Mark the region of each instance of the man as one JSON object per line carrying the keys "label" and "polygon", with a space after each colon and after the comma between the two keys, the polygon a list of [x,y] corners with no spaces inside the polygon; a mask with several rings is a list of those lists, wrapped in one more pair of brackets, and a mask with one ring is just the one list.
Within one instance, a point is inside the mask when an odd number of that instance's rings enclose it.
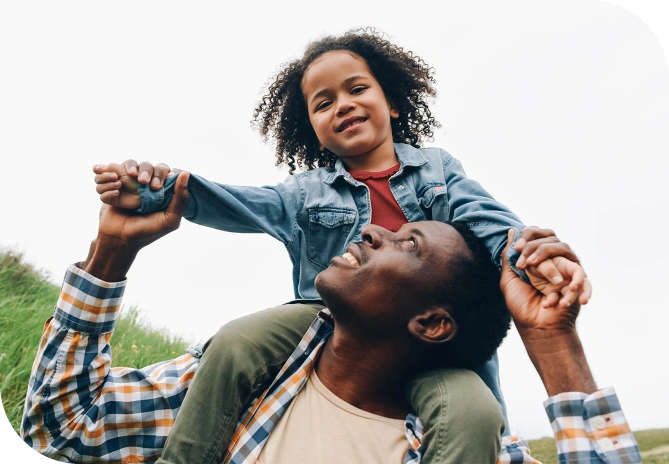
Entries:
{"label": "man", "polygon": [[[317,287],[332,314],[334,325],[326,314],[318,318],[272,385],[259,388],[260,397],[248,408],[228,449],[228,462],[272,462],[282,459],[314,461],[309,453],[294,454],[305,430],[290,430],[305,416],[303,400],[313,389],[304,386],[311,382],[332,400],[378,418],[406,420],[405,430],[398,434],[395,422],[390,434],[381,433],[403,462],[420,462],[421,424],[407,407],[399,387],[411,370],[429,365],[424,359],[447,357],[455,365],[475,364],[494,352],[509,324],[498,310],[497,334],[480,353],[462,347],[452,350],[459,340],[470,340],[477,326],[457,312],[464,302],[457,297],[469,274],[457,271],[477,254],[453,225],[427,222],[408,224],[395,234],[371,226],[364,231],[364,242],[352,245],[347,256],[334,259],[330,267],[318,276]],[[26,442],[42,453],[56,459],[83,462],[153,462],[159,457],[167,434],[198,365],[197,357],[190,354],[140,370],[109,368],[111,356],[108,344],[123,291],[125,276],[140,249],[178,227],[187,199],[187,173],[180,174],[174,198],[167,211],[146,216],[129,216],[114,208],[103,207],[97,239],[93,242],[86,262],[69,268],[54,316],[47,324],[31,377],[21,434]],[[507,304],[525,344],[551,398],[546,403],[558,441],[558,448],[563,459],[587,462],[600,458],[625,462],[639,462],[638,450],[611,388],[597,392],[574,327],[578,306],[559,311],[542,308],[542,295],[518,279],[505,262],[501,284]],[[524,441],[504,442],[500,462],[531,462]],[[371,450],[374,462],[387,462],[389,447]],[[558,244],[544,243],[543,248],[553,255],[565,254]],[[327,436],[343,452],[355,446]],[[573,268],[563,270],[575,280],[582,279]],[[397,438],[405,433],[409,440],[406,444]],[[496,297],[492,291],[488,302],[494,303]]]}

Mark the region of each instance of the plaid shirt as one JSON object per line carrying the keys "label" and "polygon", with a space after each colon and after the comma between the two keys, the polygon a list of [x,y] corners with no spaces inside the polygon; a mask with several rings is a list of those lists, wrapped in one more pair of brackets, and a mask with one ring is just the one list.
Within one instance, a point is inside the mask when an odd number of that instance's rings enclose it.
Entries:
{"label": "plaid shirt", "polygon": [[[125,282],[109,283],[100,280],[71,265],[66,274],[54,316],[47,321],[32,370],[20,433],[25,442],[40,453],[57,460],[81,462],[151,463],[160,456],[168,434],[199,364],[199,353],[194,352],[141,369],[111,368],[111,351],[109,342],[119,310]],[[564,393],[548,399],[545,404],[557,441],[560,462],[607,462],[616,463],[641,462],[639,452],[612,387],[589,395],[578,393]],[[251,463],[255,461],[273,428],[291,401],[303,387],[321,348],[334,329],[328,318],[324,316],[317,318],[273,383],[246,411],[230,444],[227,460],[233,463]],[[527,443],[518,437],[505,437],[498,463],[538,462],[530,456]],[[420,463],[422,424],[410,414],[405,422],[409,448],[403,463]]]}

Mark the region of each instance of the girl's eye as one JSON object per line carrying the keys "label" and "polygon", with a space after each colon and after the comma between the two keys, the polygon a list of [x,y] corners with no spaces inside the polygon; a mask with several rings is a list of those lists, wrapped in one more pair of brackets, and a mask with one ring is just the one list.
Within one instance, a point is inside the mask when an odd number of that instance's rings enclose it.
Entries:
{"label": "girl's eye", "polygon": [[351,91],[352,94],[359,94],[363,92],[363,91],[367,89],[363,86],[355,86]]}
{"label": "girl's eye", "polygon": [[324,101],[317,105],[316,110],[318,111],[327,108],[331,103],[330,101]]}

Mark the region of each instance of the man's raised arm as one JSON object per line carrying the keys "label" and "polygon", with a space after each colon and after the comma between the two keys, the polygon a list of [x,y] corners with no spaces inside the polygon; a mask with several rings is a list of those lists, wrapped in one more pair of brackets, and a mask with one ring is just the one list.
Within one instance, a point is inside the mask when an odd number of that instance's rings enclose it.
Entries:
{"label": "man's raised arm", "polygon": [[159,456],[176,414],[198,365],[198,359],[189,354],[141,369],[111,368],[111,351],[109,343],[119,309],[125,284],[125,276],[140,249],[177,228],[187,201],[187,174],[178,180],[177,194],[166,211],[147,216],[127,215],[122,211],[106,205],[101,210],[98,236],[92,243],[87,261],[69,267],[54,314],[47,322],[32,370],[21,428],[21,436],[33,449],[54,459],[78,462],[154,462]]}
{"label": "man's raised arm", "polygon": [[[585,356],[581,342],[576,330],[576,321],[580,308],[577,300],[568,308],[547,308],[542,305],[546,298],[538,291],[518,278],[504,258],[500,285],[517,329],[529,355],[550,397],[544,404],[554,432],[560,462],[577,463],[609,462],[616,463],[639,463],[641,459],[636,441],[629,428],[613,388],[609,387],[598,390]],[[577,281],[582,270],[575,263],[558,256],[554,260],[562,275],[570,275]],[[513,243],[513,229],[509,233],[509,243]],[[545,243],[547,248],[559,246],[553,243]]]}

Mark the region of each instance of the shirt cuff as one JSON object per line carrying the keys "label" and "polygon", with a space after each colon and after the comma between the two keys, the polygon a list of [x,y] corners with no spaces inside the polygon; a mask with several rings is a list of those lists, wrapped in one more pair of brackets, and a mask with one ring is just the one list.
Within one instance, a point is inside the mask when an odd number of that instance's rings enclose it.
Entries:
{"label": "shirt cuff", "polygon": [[606,462],[610,462],[603,457],[624,456],[632,462],[641,462],[637,444],[627,422],[613,387],[608,387],[597,391],[590,395],[578,392],[569,392],[556,395],[546,400],[544,404],[555,435],[558,451],[561,455],[572,456],[585,452],[590,449]]}
{"label": "shirt cuff", "polygon": [[54,318],[62,325],[75,331],[96,334],[111,332],[114,328],[117,317],[120,310],[122,297],[125,289],[126,281],[111,283],[99,279],[84,271],[75,265],[70,265],[65,275],[60,295],[54,313]]}
{"label": "shirt cuff", "polygon": [[[526,271],[517,269],[516,267],[516,263],[521,254],[520,252],[516,250],[513,246],[521,236],[521,232],[518,228],[514,228],[514,241],[512,245],[508,247],[507,254],[507,259],[512,270],[526,283],[531,284],[528,276],[527,275]],[[505,247],[507,242],[503,241]]]}
{"label": "shirt cuff", "polygon": [[170,203],[177,177],[177,175],[173,175],[166,178],[162,187],[157,190],[151,190],[148,184],[138,184],[138,193],[142,203],[140,207],[135,209],[135,212],[142,214],[165,210]]}

